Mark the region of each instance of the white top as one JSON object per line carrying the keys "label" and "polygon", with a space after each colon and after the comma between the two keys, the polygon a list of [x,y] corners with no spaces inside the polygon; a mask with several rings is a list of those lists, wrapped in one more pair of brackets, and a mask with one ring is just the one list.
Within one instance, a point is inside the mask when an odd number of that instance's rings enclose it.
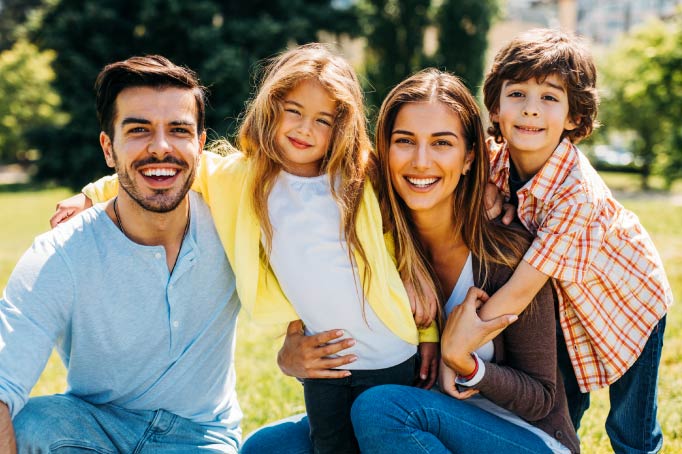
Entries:
{"label": "white top", "polygon": [[[570,450],[548,434],[542,430],[530,424],[511,411],[501,407],[479,394],[477,394],[464,401],[467,403],[476,406],[488,412],[496,415],[510,422],[526,429],[540,437],[551,450],[556,454],[570,454]],[[469,288],[475,285],[473,276],[472,257],[470,253],[458,280],[452,292],[445,305],[445,311],[447,316],[457,306],[463,302]],[[494,357],[494,344],[490,340],[475,352],[481,360],[490,362]],[[469,386],[473,386],[481,380],[486,369],[479,367],[479,371],[483,370],[483,373],[466,383]]]}
{"label": "white top", "polygon": [[416,353],[416,346],[403,341],[388,329],[362,297],[362,285],[355,266],[351,263],[348,249],[341,227],[340,211],[332,195],[328,177],[324,175],[316,177],[300,177],[281,171],[277,178],[268,199],[268,211],[273,230],[273,235],[270,263],[283,291],[305,324],[305,334],[310,335],[333,329],[341,329],[345,331],[343,338],[351,337],[356,340],[356,345],[342,352],[356,354],[358,358],[355,362],[342,367],[356,370],[385,368],[400,364]]}

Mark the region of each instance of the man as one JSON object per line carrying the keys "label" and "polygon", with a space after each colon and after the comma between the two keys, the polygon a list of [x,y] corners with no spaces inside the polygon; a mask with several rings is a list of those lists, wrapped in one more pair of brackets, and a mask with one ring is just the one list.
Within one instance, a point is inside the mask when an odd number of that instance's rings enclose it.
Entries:
{"label": "man", "polygon": [[[101,126],[100,142],[107,164],[115,169],[121,182],[118,196],[110,202],[93,207],[38,238],[20,260],[10,278],[0,306],[0,452],[44,452],[92,450],[98,452],[215,452],[238,453],[241,412],[235,397],[233,359],[236,320],[239,307],[233,275],[205,204],[197,194],[189,191],[206,135],[204,128],[204,91],[192,72],[158,56],[132,58],[106,66],[96,80],[98,118]],[[55,345],[68,371],[66,395],[27,398]]]}

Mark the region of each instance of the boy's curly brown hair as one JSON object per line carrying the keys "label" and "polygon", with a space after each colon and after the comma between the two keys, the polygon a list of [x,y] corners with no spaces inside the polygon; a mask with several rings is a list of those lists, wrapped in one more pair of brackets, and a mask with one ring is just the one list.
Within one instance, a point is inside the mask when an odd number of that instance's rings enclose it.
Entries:
{"label": "boy's curly brown hair", "polygon": [[[553,29],[533,29],[519,35],[497,53],[492,66],[486,76],[483,88],[485,106],[491,114],[499,110],[502,87],[505,81],[521,82],[533,78],[541,82],[547,77],[554,74],[561,78],[566,87],[569,107],[569,115],[577,126],[574,130],[564,132],[561,138],[568,137],[573,143],[577,143],[591,134],[594,128],[598,127],[597,116],[599,100],[596,84],[597,74],[593,59],[583,40],[577,36]],[[488,133],[492,135],[498,143],[502,143],[503,139],[499,124],[491,120],[492,126],[488,128]]]}

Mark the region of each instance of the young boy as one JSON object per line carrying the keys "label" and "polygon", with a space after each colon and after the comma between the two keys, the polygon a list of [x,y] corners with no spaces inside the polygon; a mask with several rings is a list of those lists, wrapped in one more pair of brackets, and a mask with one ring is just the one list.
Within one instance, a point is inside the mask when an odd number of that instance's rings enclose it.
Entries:
{"label": "young boy", "polygon": [[598,102],[595,67],[589,52],[576,37],[554,30],[538,29],[520,35],[498,53],[484,84],[485,104],[490,113],[491,180],[517,208],[518,218],[536,238],[509,282],[487,301],[480,314],[484,320],[506,313],[519,313],[526,307],[547,279],[552,279],[557,295],[559,349],[573,422],[577,429],[582,415],[589,405],[589,392],[610,385],[610,408],[606,428],[615,453],[657,453],[662,445],[662,432],[656,419],[658,371],[666,313],[672,302],[672,293],[656,249],[635,215],[621,206],[575,144],[590,134],[595,126]]}

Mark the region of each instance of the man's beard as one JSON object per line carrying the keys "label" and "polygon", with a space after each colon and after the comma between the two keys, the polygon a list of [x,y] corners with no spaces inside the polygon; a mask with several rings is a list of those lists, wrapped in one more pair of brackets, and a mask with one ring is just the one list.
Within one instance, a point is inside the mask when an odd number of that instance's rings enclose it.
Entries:
{"label": "man's beard", "polygon": [[[138,187],[127,171],[125,167],[119,165],[114,150],[113,154],[120,187],[142,208],[146,210],[158,213],[164,213],[172,211],[181,203],[190,189],[195,178],[196,164],[191,169],[182,187],[178,189],[171,188],[160,190],[152,190],[153,194],[146,197],[142,195]],[[144,165],[152,164],[171,163],[180,166],[184,172],[190,168],[187,163],[169,155],[163,160],[150,158],[132,163],[133,171]]]}

